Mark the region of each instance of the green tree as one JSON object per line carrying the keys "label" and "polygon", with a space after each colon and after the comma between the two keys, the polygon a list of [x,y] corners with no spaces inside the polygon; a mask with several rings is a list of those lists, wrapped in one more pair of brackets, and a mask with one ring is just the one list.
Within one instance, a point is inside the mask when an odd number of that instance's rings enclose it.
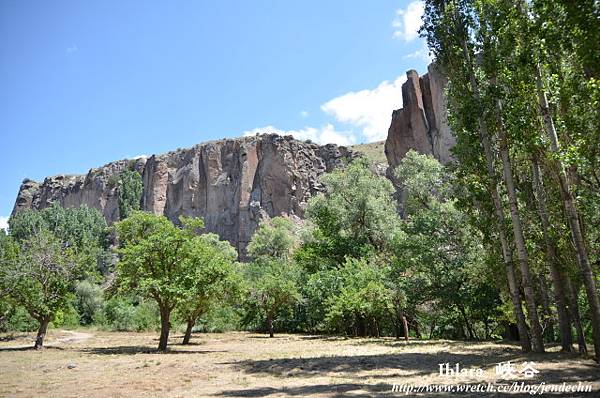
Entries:
{"label": "green tree", "polygon": [[239,296],[241,282],[236,265],[237,251],[226,241],[220,241],[217,234],[207,233],[197,237],[191,255],[195,264],[192,277],[194,283],[177,306],[176,310],[179,315],[186,323],[186,330],[183,340],[183,344],[189,344],[193,328],[200,317],[208,312],[211,307],[222,306],[226,303],[235,301]]}
{"label": "green tree", "polygon": [[142,212],[134,212],[131,216],[115,225],[118,236],[120,261],[117,265],[116,280],[121,291],[129,293],[133,292],[144,298],[155,300],[159,308],[161,323],[161,331],[158,349],[164,352],[167,348],[171,313],[175,307],[189,296],[196,286],[194,278],[198,273],[197,269],[203,265],[202,251],[201,247],[204,243],[196,233],[203,225],[202,220],[181,217],[183,228],[179,228],[165,217]]}
{"label": "green tree", "polygon": [[[438,313],[446,312],[447,318],[467,329],[468,338],[478,338],[474,322],[480,321],[488,325],[499,303],[499,295],[494,285],[486,275],[489,266],[483,260],[485,256],[479,231],[471,227],[465,214],[457,207],[454,176],[432,157],[409,151],[395,171],[396,175],[406,193],[405,216],[401,227],[403,234],[398,234],[395,247],[396,257],[390,276],[399,285],[408,285],[404,290],[411,311],[416,311],[416,306],[425,303],[433,304]],[[420,281],[418,289],[405,279],[415,279]]]}
{"label": "green tree", "polygon": [[251,257],[256,258],[266,256],[276,257],[286,260],[290,259],[294,251],[299,246],[298,228],[292,221],[284,217],[275,217],[269,220],[262,221],[258,228],[253,235],[250,243],[247,248],[248,253]]}
{"label": "green tree", "polygon": [[68,309],[71,300],[73,284],[76,279],[81,276],[80,261],[72,248],[66,247],[52,233],[43,230],[19,243],[6,241],[1,252],[0,281],[0,291],[16,303],[24,307],[32,317],[40,323],[34,347],[38,350],[42,348],[48,325],[55,317],[59,311]]}
{"label": "green tree", "polygon": [[120,220],[123,220],[131,215],[135,211],[140,210],[141,201],[143,190],[143,184],[141,175],[137,171],[125,169],[120,173],[119,178],[118,186],[117,188],[118,194],[119,214]]}
{"label": "green tree", "polygon": [[[503,137],[503,126],[496,114],[497,104],[492,96],[487,96],[485,90],[494,79],[482,80],[482,63],[473,62],[476,56],[481,57],[481,43],[485,38],[479,28],[486,25],[478,25],[476,3],[469,1],[442,1],[432,0],[426,2],[422,32],[427,38],[428,44],[438,62],[448,75],[453,76],[448,89],[450,118],[453,129],[457,136],[457,147],[455,151],[458,155],[459,165],[466,174],[470,174],[481,181],[487,189],[488,195],[485,200],[493,206],[484,206],[494,214],[495,232],[499,239],[503,257],[510,295],[517,321],[523,351],[533,350],[542,352],[544,348],[531,279],[530,270],[515,193],[513,174],[504,136],[500,141],[500,149],[503,169],[504,185],[498,176],[497,163],[497,145],[493,132],[498,132]],[[503,184],[509,193],[513,236],[517,249],[517,256],[527,308],[527,314],[532,327],[532,339],[530,340],[523,310],[521,305],[517,275],[514,268],[511,242],[506,231],[506,223],[503,199],[501,195]]]}
{"label": "green tree", "polygon": [[103,309],[104,302],[103,291],[101,287],[92,281],[84,280],[77,283],[75,287],[76,301],[76,305],[77,311],[80,317],[80,323],[84,325],[89,325],[95,321],[98,313]]}
{"label": "green tree", "polygon": [[379,338],[382,326],[390,317],[393,313],[393,293],[385,283],[385,274],[382,270],[380,265],[363,259],[353,259],[349,258],[339,271],[342,285],[338,293],[327,299],[328,308],[325,320],[332,330],[356,336],[364,336],[369,335]]}
{"label": "green tree", "polygon": [[77,208],[64,208],[56,203],[48,207],[40,210],[32,209],[22,211],[11,217],[9,221],[10,229],[10,236],[19,242],[25,241],[36,235],[45,231],[52,233],[64,246],[72,249],[76,252],[83,263],[86,272],[89,276],[93,276],[106,260],[108,241],[107,237],[108,231],[106,221],[99,211],[83,205]]}
{"label": "green tree", "polygon": [[292,263],[283,261],[279,259],[270,259],[266,257],[249,264],[246,275],[250,292],[247,303],[250,307],[250,311],[258,314],[266,319],[267,327],[270,337],[274,337],[274,322],[279,314],[286,309],[290,309],[302,299],[297,283],[299,275],[299,269]]}
{"label": "green tree", "polygon": [[[570,299],[573,284],[566,269],[558,269],[558,257],[572,257],[578,265],[590,308],[590,319],[596,352],[600,351],[600,302],[593,267],[594,251],[589,249],[589,237],[598,235],[594,223],[597,206],[597,197],[600,186],[597,178],[598,128],[600,124],[597,96],[597,41],[600,11],[597,2],[483,0],[479,1],[426,1],[423,32],[438,62],[451,78],[448,93],[451,123],[458,137],[457,151],[461,172],[485,184],[492,200],[495,217],[495,232],[499,238],[506,267],[509,289],[524,351],[529,349],[528,332],[522,311],[512,260],[513,244],[516,250],[534,351],[544,350],[535,297],[541,295],[543,311],[549,312],[548,291],[543,282],[538,284],[539,294],[535,292],[537,281],[544,281],[546,270],[536,264],[538,255],[528,248],[545,246],[545,262],[550,271],[557,306],[563,350],[571,350],[570,315],[579,329],[576,303]],[[525,200],[535,200],[539,214],[524,207]],[[569,232],[573,244],[563,245],[560,235]],[[488,204],[474,200],[471,208],[490,209]],[[503,207],[507,204],[510,210],[510,224],[506,221]],[[506,225],[512,230],[512,242],[507,240]],[[479,146],[485,157],[480,156]]]}
{"label": "green tree", "polygon": [[249,293],[246,303],[248,310],[247,318],[252,315],[266,320],[270,337],[274,337],[274,322],[276,318],[282,311],[290,309],[302,300],[298,283],[300,279],[300,270],[292,260],[294,250],[297,246],[299,241],[299,229],[288,219],[281,217],[276,217],[270,220],[263,220],[248,245],[248,252],[255,260],[246,268],[246,277]]}
{"label": "green tree", "polygon": [[331,265],[342,265],[346,256],[357,258],[389,250],[399,222],[395,203],[392,196],[394,189],[390,181],[385,177],[376,175],[366,159],[356,159],[344,169],[336,170],[322,177],[322,181],[325,186],[325,192],[310,199],[307,209],[307,215],[316,226],[313,240],[303,246],[303,255],[307,258],[307,262],[319,262]]}

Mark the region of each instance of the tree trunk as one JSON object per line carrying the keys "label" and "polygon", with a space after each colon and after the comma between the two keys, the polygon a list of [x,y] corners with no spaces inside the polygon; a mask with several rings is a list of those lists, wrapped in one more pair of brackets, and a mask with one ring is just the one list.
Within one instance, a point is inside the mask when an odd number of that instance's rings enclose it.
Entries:
{"label": "tree trunk", "polygon": [[558,139],[548,104],[546,94],[542,84],[541,72],[538,65],[536,72],[536,82],[541,113],[543,118],[546,131],[550,139],[552,152],[556,155],[556,165],[559,182],[561,196],[566,213],[574,245],[577,255],[577,261],[579,265],[590,309],[593,337],[596,361],[600,363],[600,300],[593,273],[588,257],[577,209],[574,203],[569,182],[566,176],[564,167],[559,157],[559,144]]}
{"label": "tree trunk", "polygon": [[553,285],[559,324],[562,351],[571,352],[573,339],[566,298],[563,276],[559,268],[558,252],[556,247],[555,240],[550,234],[552,230],[546,204],[546,196],[541,176],[539,164],[536,157],[533,158],[533,178],[535,195],[545,243],[546,256]]}
{"label": "tree trunk", "polygon": [[476,337],[475,336],[474,332],[471,326],[465,311],[463,307],[459,305],[458,308],[460,313],[463,318],[464,324],[467,330],[467,332],[468,340],[472,340]]}
{"label": "tree trunk", "polygon": [[422,336],[420,330],[419,325],[416,319],[415,319],[413,323],[415,332],[415,335],[417,339],[422,339]]}
{"label": "tree trunk", "polygon": [[565,288],[569,304],[570,316],[572,320],[577,334],[578,350],[581,355],[587,356],[587,346],[581,322],[578,305],[577,298],[577,292],[572,285],[571,280],[567,277],[565,280]]}
{"label": "tree trunk", "polygon": [[545,274],[539,274],[539,284],[542,302],[543,316],[542,325],[543,331],[543,335],[546,341],[551,342],[555,342],[554,320],[555,322],[554,312],[552,311],[550,302],[551,300],[548,285]]}
{"label": "tree trunk", "polygon": [[167,350],[167,347],[170,329],[170,309],[167,307],[161,307],[160,310],[161,326],[161,330],[159,343],[158,350],[163,352]]}
{"label": "tree trunk", "polygon": [[[481,144],[484,150],[487,173],[490,180],[490,186],[488,187],[494,206],[496,226],[500,240],[505,267],[507,275],[508,288],[517,322],[522,350],[525,352],[531,351],[531,343],[528,333],[527,326],[520,299],[518,285],[514,269],[512,253],[505,232],[505,225],[504,212],[497,185],[498,185],[493,163],[493,155],[483,115],[478,115],[478,126]],[[474,71],[470,55],[465,41],[461,42],[463,55],[465,58],[469,72],[469,80],[473,96],[477,103],[481,103]]]}
{"label": "tree trunk", "polygon": [[45,336],[47,332],[47,328],[50,322],[49,318],[45,318],[39,321],[40,325],[38,329],[38,330],[34,347],[34,349],[38,350],[43,348],[43,343]]}
{"label": "tree trunk", "polygon": [[196,322],[196,319],[188,319],[185,333],[182,344],[187,346],[190,342],[191,337],[193,328]]}
{"label": "tree trunk", "polygon": [[[534,292],[532,287],[528,256],[519,212],[517,199],[508,147],[508,143],[502,120],[500,120],[500,127],[498,131],[500,142],[500,152],[502,160],[504,175],[504,179],[508,195],[513,234],[517,250],[517,254],[522,278],[521,283],[525,298],[525,302],[527,307],[527,314],[530,322],[532,337],[532,347],[534,352],[544,352],[543,336],[536,305]],[[498,112],[503,112],[498,99],[496,105]]]}
{"label": "tree trunk", "polygon": [[269,337],[272,338],[274,337],[273,321],[273,317],[272,314],[268,314],[267,317],[267,321],[269,333]]}
{"label": "tree trunk", "polygon": [[430,340],[433,339],[433,338],[435,334],[436,320],[434,317],[430,326],[430,330],[429,337]]}
{"label": "tree trunk", "polygon": [[407,319],[405,315],[403,314],[401,317],[403,326],[404,338],[407,343],[409,340],[409,332]]}

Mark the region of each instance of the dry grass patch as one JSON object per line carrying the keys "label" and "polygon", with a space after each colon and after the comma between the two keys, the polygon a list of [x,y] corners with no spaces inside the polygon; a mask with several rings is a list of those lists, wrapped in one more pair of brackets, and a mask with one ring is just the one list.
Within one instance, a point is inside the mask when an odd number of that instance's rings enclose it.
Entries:
{"label": "dry grass patch", "polygon": [[10,341],[0,341],[0,396],[109,397],[295,397],[389,396],[392,383],[448,383],[438,375],[438,363],[460,363],[462,367],[483,367],[486,371],[482,378],[462,379],[463,382],[500,382],[492,369],[497,362],[510,360],[519,363],[525,360],[536,362],[539,373],[534,380],[555,383],[582,381],[592,382],[597,393],[600,389],[600,368],[591,361],[576,356],[553,352],[543,355],[522,355],[516,345],[500,343],[468,343],[451,341],[413,342],[407,345],[392,339],[353,339],[292,335],[280,335],[271,340],[262,335],[247,333],[195,334],[190,346],[180,346],[181,336],[175,334],[170,341],[170,352],[163,354],[156,352],[158,335],[147,333],[122,333],[91,331],[88,339],[61,341],[73,333],[50,331],[49,339],[57,344],[40,352],[29,350],[11,350],[6,348],[22,344],[26,336]]}

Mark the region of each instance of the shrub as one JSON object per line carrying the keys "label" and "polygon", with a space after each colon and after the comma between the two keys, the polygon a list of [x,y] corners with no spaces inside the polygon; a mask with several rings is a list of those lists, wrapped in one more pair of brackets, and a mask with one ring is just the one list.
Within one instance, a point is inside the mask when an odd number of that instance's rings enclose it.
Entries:
{"label": "shrub", "polygon": [[104,301],[102,289],[97,285],[87,280],[79,282],[76,286],[76,307],[79,314],[81,324],[86,325],[91,324],[96,318],[98,313],[103,309]]}
{"label": "shrub", "polygon": [[7,331],[29,332],[37,330],[39,323],[29,315],[29,313],[21,306],[18,306],[11,308],[9,312],[6,317],[6,322],[4,325],[3,329]]}
{"label": "shrub", "polygon": [[158,328],[159,322],[158,310],[155,304],[147,301],[139,301],[133,298],[114,297],[106,301],[103,316],[97,316],[96,319],[112,330],[121,331],[139,331],[154,330]]}
{"label": "shrub", "polygon": [[59,328],[74,328],[79,326],[79,320],[80,318],[78,313],[74,306],[73,301],[64,308],[57,311],[53,320],[52,323],[53,326]]}

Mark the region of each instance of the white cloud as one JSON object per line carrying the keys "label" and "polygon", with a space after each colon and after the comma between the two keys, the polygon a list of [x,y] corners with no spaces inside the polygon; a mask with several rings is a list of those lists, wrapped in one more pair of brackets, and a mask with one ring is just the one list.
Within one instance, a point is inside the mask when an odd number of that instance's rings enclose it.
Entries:
{"label": "white cloud", "polygon": [[411,53],[404,56],[403,55],[403,59],[417,59],[422,60],[428,63],[429,63],[433,62],[433,58],[426,44],[424,42],[424,45],[419,49]]}
{"label": "white cloud", "polygon": [[78,46],[75,44],[72,45],[66,48],[66,50],[65,50],[67,54],[70,54],[78,51]]}
{"label": "white cloud", "polygon": [[424,5],[423,1],[414,1],[409,3],[406,9],[398,9],[396,12],[396,16],[392,23],[394,29],[393,38],[400,38],[407,42],[412,41],[418,37],[418,31],[422,23],[421,18],[424,12]]}
{"label": "white cloud", "polygon": [[350,92],[332,99],[321,106],[321,109],[328,114],[332,115],[337,121],[353,125],[362,129],[362,131],[368,142],[376,141],[385,139],[390,125],[391,119],[392,111],[402,107],[401,85],[406,81],[406,76],[402,75],[397,78],[392,82],[384,81],[378,85],[375,89],[369,90],[367,89],[355,92]]}
{"label": "white cloud", "polygon": [[8,229],[8,223],[9,217],[7,216],[0,216],[0,230],[3,229]]}
{"label": "white cloud", "polygon": [[319,144],[325,144],[332,143],[345,146],[354,144],[356,142],[354,135],[348,132],[338,132],[332,124],[328,123],[320,128],[308,127],[298,130],[281,130],[269,125],[264,127],[256,128],[244,132],[244,136],[252,136],[258,134],[267,134],[290,135],[299,140],[310,140]]}
{"label": "white cloud", "polygon": [[139,154],[141,155],[137,155],[132,158],[133,159],[137,160],[138,159],[144,159],[149,157],[148,155],[144,154]]}
{"label": "white cloud", "polygon": [[300,116],[303,118],[307,118],[309,116],[309,112],[305,110],[303,110],[300,112]]}

